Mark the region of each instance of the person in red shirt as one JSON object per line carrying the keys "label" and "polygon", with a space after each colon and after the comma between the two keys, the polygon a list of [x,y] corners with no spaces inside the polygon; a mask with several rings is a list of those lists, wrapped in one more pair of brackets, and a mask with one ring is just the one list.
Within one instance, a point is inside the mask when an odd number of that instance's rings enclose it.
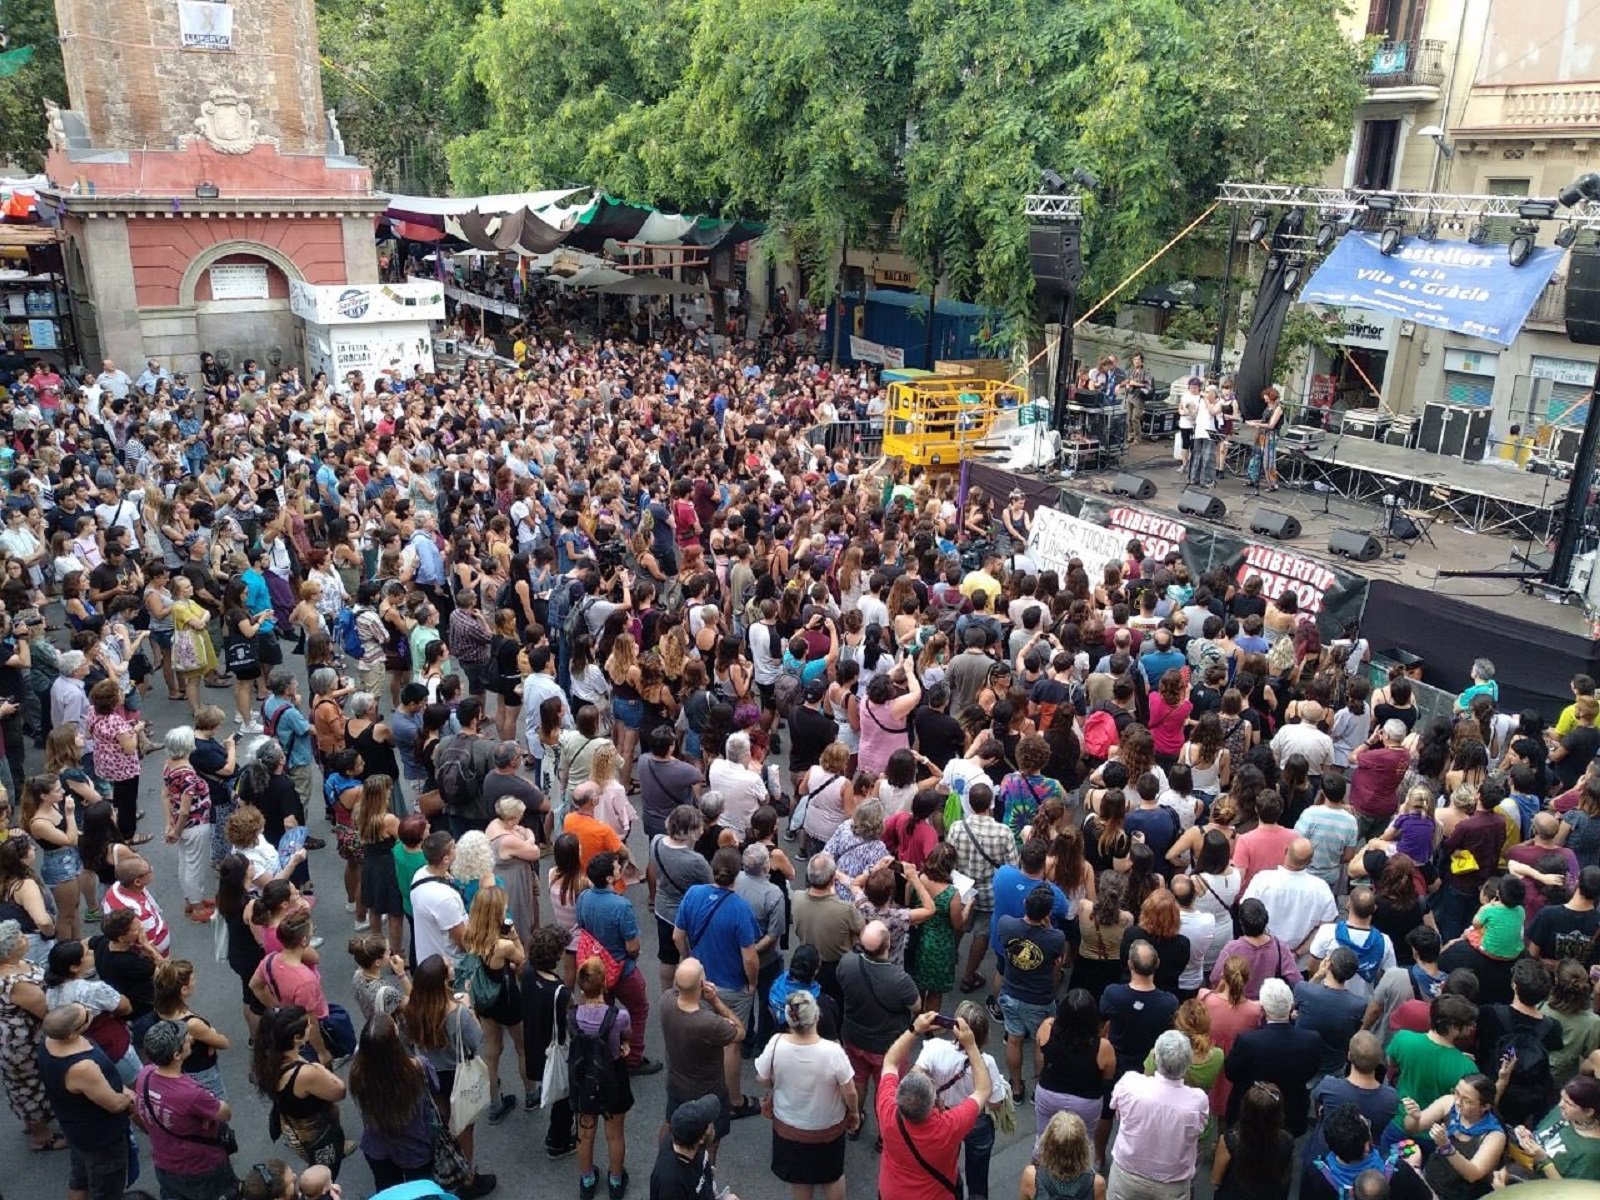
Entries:
{"label": "person in red shirt", "polygon": [[1241,894],[1257,873],[1280,866],[1289,847],[1298,837],[1293,829],[1278,824],[1283,812],[1283,801],[1277,793],[1269,791],[1261,794],[1257,799],[1258,827],[1238,837],[1231,863],[1241,871]]}
{"label": "person in red shirt", "polygon": [[956,1185],[962,1142],[988,1104],[992,1091],[991,1079],[971,1029],[963,1019],[955,1019],[956,1040],[967,1055],[973,1083],[973,1094],[950,1109],[938,1110],[933,1080],[922,1071],[906,1071],[914,1042],[934,1029],[939,1014],[925,1012],[916,1017],[912,1030],[902,1034],[886,1053],[876,1099],[876,1114],[883,1142],[879,1173],[878,1195],[903,1200],[946,1200],[958,1193]]}

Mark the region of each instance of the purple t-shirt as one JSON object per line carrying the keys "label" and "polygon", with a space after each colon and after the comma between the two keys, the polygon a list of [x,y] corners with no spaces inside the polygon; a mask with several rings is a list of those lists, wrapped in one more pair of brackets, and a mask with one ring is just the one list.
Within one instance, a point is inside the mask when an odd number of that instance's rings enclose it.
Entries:
{"label": "purple t-shirt", "polygon": [[228,1160],[223,1147],[187,1140],[194,1137],[213,1138],[218,1137],[220,1103],[212,1093],[186,1075],[171,1077],[161,1075],[154,1066],[148,1065],[140,1070],[133,1087],[135,1104],[151,1139],[152,1155],[156,1167],[176,1175],[200,1175],[215,1170]]}
{"label": "purple t-shirt", "polygon": [[[607,1005],[600,1003],[580,1003],[575,1010],[578,1028],[589,1037],[597,1035],[606,1017]],[[611,1054],[615,1057],[620,1051],[621,1045],[631,1032],[630,1015],[626,1009],[618,1006],[608,1041]]]}

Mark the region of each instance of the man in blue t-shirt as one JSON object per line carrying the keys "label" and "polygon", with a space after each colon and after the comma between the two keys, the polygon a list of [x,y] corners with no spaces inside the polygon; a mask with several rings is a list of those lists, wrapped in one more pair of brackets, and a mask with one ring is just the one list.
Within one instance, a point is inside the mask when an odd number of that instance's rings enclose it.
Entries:
{"label": "man in blue t-shirt", "polygon": [[[760,966],[757,946],[764,934],[748,902],[732,890],[743,868],[740,851],[726,846],[717,849],[711,861],[712,884],[693,884],[682,896],[674,922],[674,941],[681,957],[699,959],[707,980],[715,985],[717,997],[745,1029],[752,1021]],[[749,1115],[741,1087],[741,1039],[723,1047],[723,1065],[730,1098],[741,1098],[733,1106],[738,1116]]]}
{"label": "man in blue t-shirt", "polygon": [[[640,944],[639,930],[631,902],[615,890],[621,875],[619,856],[604,850],[590,859],[585,872],[592,886],[579,895],[575,908],[577,926],[597,940],[621,966],[621,973],[611,995],[629,1012],[631,1029],[647,1030],[650,1009],[646,982],[637,967]],[[632,1075],[649,1075],[663,1070],[661,1062],[644,1058],[644,1036],[630,1038],[627,1068]]]}
{"label": "man in blue t-shirt", "polygon": [[1025,1040],[1036,1038],[1040,1024],[1055,1013],[1054,997],[1059,983],[1066,940],[1065,934],[1050,923],[1055,898],[1047,884],[1040,882],[1025,895],[1023,917],[1007,916],[997,923],[997,957],[1004,970],[999,998],[1005,1029],[1005,1056],[1015,1098],[1022,1098],[1022,1047]]}
{"label": "man in blue t-shirt", "polygon": [[992,990],[986,1002],[992,1016],[996,1021],[1004,1020],[1004,1015],[998,997],[1004,960],[999,939],[999,922],[1008,917],[1020,918],[1024,915],[1026,898],[1039,885],[1049,886],[1052,896],[1051,920],[1056,927],[1064,929],[1069,909],[1065,895],[1058,886],[1043,878],[1047,847],[1042,840],[1034,839],[1021,847],[1018,866],[1003,865],[996,872],[992,882],[994,905],[991,920],[989,945],[996,949],[997,961]]}

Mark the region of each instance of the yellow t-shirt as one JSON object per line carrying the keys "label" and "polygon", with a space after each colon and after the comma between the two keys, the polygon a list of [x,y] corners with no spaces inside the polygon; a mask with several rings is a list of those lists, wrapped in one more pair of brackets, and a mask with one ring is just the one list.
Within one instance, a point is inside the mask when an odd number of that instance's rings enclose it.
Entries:
{"label": "yellow t-shirt", "polygon": [[1554,730],[1558,737],[1563,737],[1576,726],[1575,703],[1565,707],[1558,718]]}

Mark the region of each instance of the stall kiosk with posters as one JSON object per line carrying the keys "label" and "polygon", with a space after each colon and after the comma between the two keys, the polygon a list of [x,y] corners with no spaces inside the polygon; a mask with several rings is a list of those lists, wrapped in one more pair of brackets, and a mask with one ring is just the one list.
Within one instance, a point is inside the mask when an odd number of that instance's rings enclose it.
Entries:
{"label": "stall kiosk with posters", "polygon": [[433,322],[442,322],[445,316],[443,284],[433,281],[411,280],[404,283],[318,286],[291,280],[290,309],[304,324],[304,354],[308,380],[325,371],[333,389],[348,391],[350,373],[359,372],[369,387],[379,376],[402,380],[434,371]]}

